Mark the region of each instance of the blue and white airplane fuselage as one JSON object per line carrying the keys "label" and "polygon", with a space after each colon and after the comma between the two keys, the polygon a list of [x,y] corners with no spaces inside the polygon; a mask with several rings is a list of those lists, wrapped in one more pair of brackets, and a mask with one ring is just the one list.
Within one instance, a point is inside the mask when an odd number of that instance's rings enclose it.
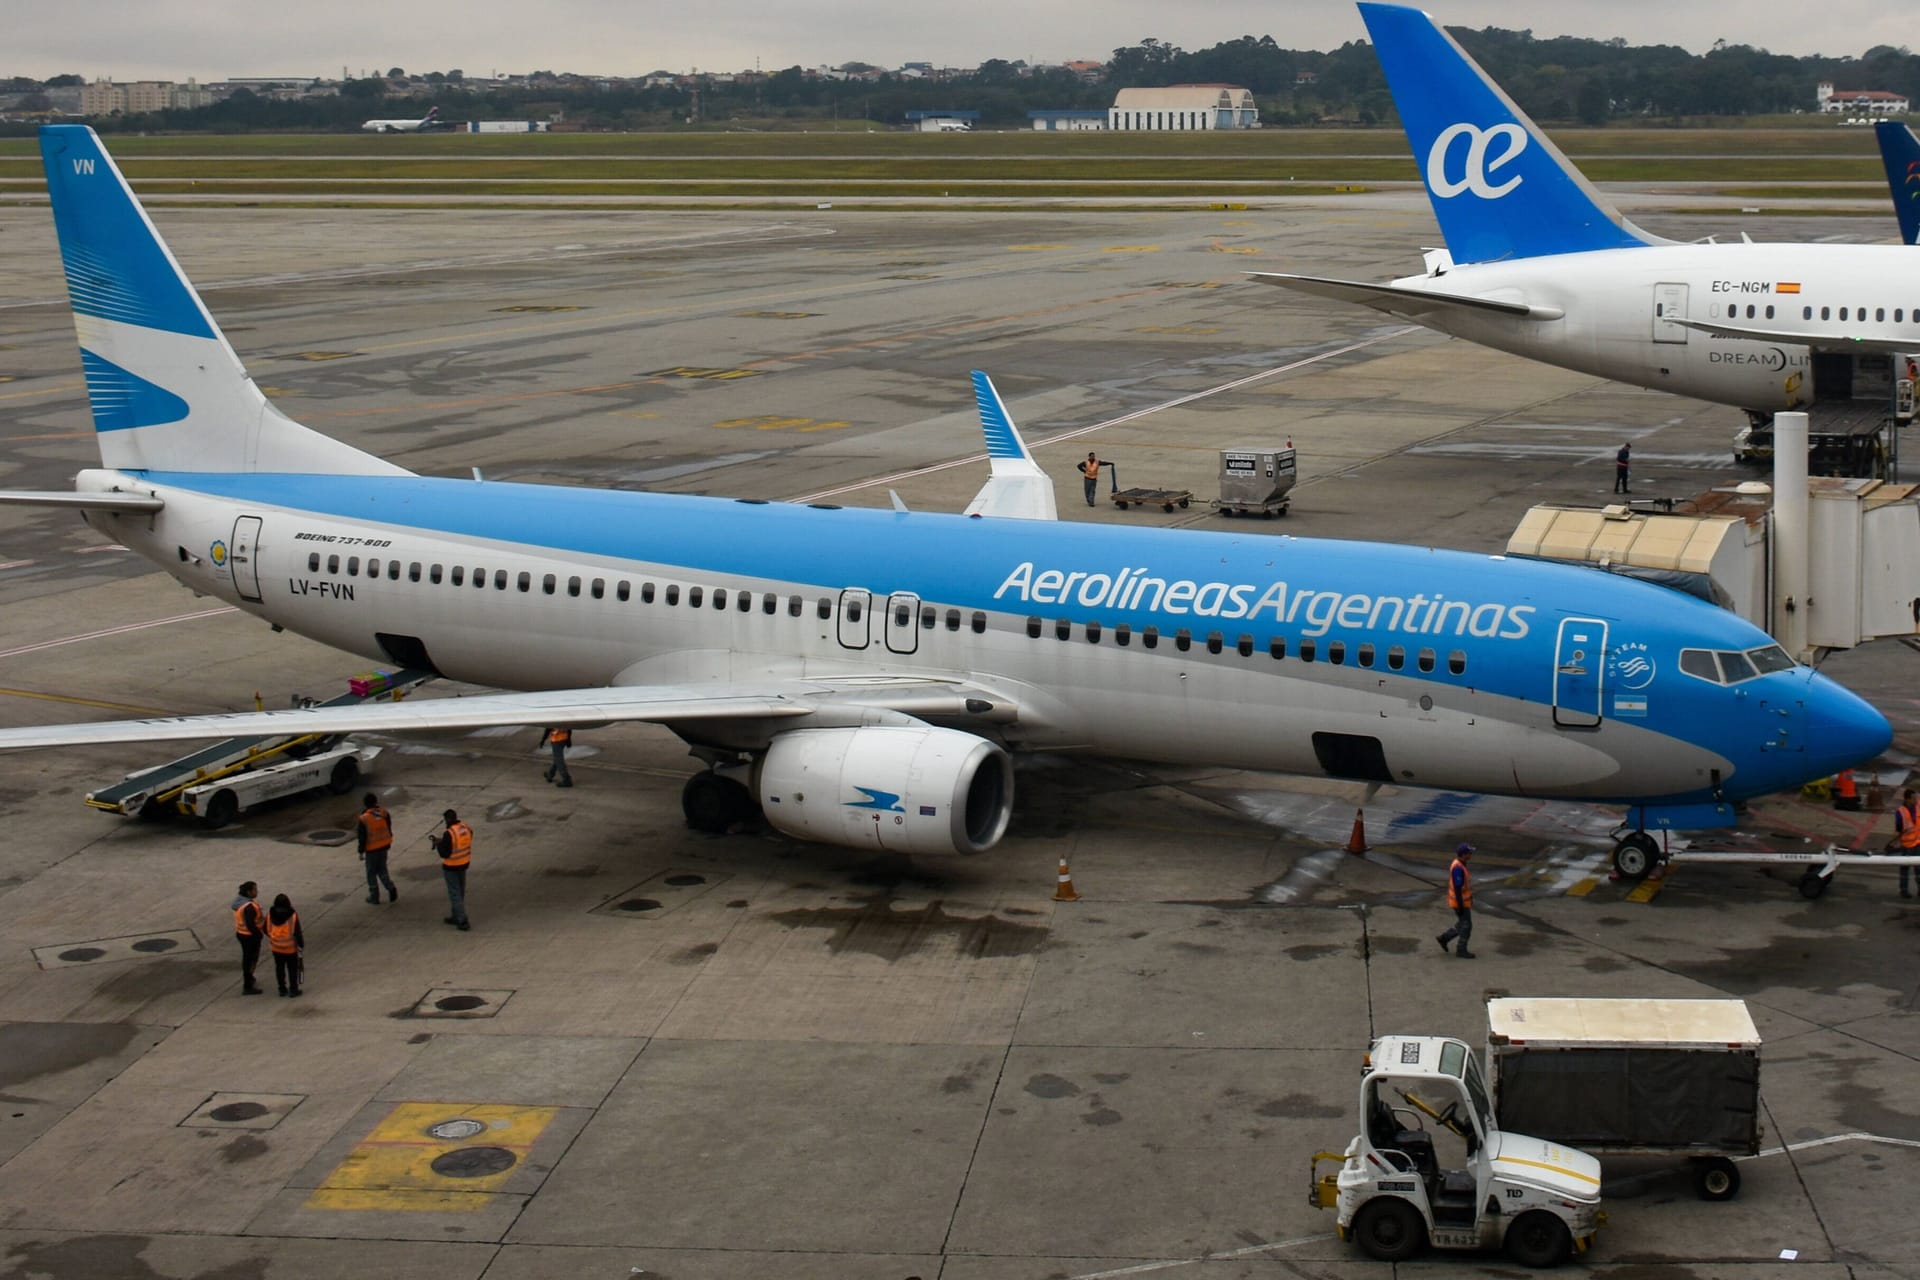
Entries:
{"label": "blue and white airplane fuselage", "polygon": [[0,494],[0,500],[82,508],[88,523],[202,593],[340,649],[508,692],[331,707],[0,730],[0,748],[224,736],[647,721],[667,725],[714,767],[690,781],[683,803],[696,826],[722,830],[757,805],[774,827],[801,838],[911,852],[980,852],[1001,838],[1012,806],[1011,751],[1045,751],[1283,771],[1379,783],[1630,804],[1633,826],[1711,826],[1731,821],[1731,804],[1857,763],[1886,747],[1891,731],[1878,711],[1788,656],[1749,623],[1687,595],[1586,567],[1414,547],[1059,523],[1051,491],[988,379],[973,375],[994,474],[963,516],[421,477],[285,419],[260,394],[89,129],[55,125],[41,135],[102,463],[66,494]]}
{"label": "blue and white airplane fuselage", "polygon": [[1820,398],[1815,352],[1898,354],[1920,349],[1920,275],[1911,256],[1884,245],[1673,243],[1638,229],[1591,187],[1552,142],[1429,15],[1415,8],[1368,2],[1358,5],[1383,68],[1447,249],[1427,253],[1427,271],[1380,284],[1284,273],[1254,273],[1259,280],[1384,311],[1474,343],[1601,377],[1738,407],[1758,416],[1804,407]]}

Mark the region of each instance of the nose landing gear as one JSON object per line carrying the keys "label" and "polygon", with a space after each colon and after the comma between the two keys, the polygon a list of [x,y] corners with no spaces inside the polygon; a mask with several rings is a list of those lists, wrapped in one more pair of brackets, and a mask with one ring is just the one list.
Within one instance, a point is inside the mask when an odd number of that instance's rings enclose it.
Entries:
{"label": "nose landing gear", "polygon": [[1622,880],[1637,881],[1645,878],[1665,861],[1667,856],[1657,841],[1644,830],[1629,833],[1617,840],[1612,857],[1614,871]]}

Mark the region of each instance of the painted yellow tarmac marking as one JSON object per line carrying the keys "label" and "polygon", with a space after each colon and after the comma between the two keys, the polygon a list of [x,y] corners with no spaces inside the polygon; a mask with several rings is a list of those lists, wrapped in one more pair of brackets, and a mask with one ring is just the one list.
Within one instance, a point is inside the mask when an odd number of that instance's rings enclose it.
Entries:
{"label": "painted yellow tarmac marking", "polygon": [[62,704],[92,707],[106,710],[129,712],[147,716],[172,716],[181,714],[177,709],[157,708],[39,692],[12,688],[0,687],[0,696],[15,697],[53,702]]}
{"label": "painted yellow tarmac marking", "polygon": [[1664,885],[1664,879],[1654,879],[1650,878],[1640,882],[1635,888],[1626,895],[1626,900],[1630,902],[1641,903],[1649,902],[1659,894]]}
{"label": "painted yellow tarmac marking", "polygon": [[[307,1208],[392,1211],[461,1212],[482,1209],[525,1163],[537,1139],[560,1111],[555,1107],[446,1103],[400,1103],[356,1145],[305,1202]],[[434,1171],[434,1161],[468,1148],[499,1148],[513,1155],[513,1162],[498,1172],[474,1177],[451,1177]],[[475,1121],[485,1127],[471,1136],[451,1140],[433,1135],[432,1128],[454,1119]]]}
{"label": "painted yellow tarmac marking", "polygon": [[1209,335],[1221,332],[1220,327],[1197,325],[1171,325],[1163,326],[1158,325],[1135,328],[1134,332],[1145,333],[1201,335]]}
{"label": "painted yellow tarmac marking", "polygon": [[1261,253],[1260,248],[1248,246],[1229,246],[1214,240],[1210,247],[1210,251],[1227,254],[1253,255]]}
{"label": "painted yellow tarmac marking", "polygon": [[355,357],[363,353],[356,351],[305,351],[291,354],[287,358],[310,362],[321,362]]}
{"label": "painted yellow tarmac marking", "polygon": [[820,313],[800,311],[745,311],[734,313],[738,318],[754,318],[787,320],[817,317]]}
{"label": "painted yellow tarmac marking", "polygon": [[748,427],[761,431],[795,428],[805,431],[831,430],[850,426],[851,422],[843,420],[822,421],[804,417],[788,417],[776,415],[759,415],[720,421],[713,424],[714,428],[725,429]]}
{"label": "painted yellow tarmac marking", "polygon": [[1156,245],[1125,245],[1121,246],[1107,246],[1101,251],[1111,253],[1147,253],[1159,251],[1160,247]]}
{"label": "painted yellow tarmac marking", "polygon": [[645,376],[651,378],[673,378],[707,380],[727,380],[747,378],[760,375],[760,370],[677,366],[650,372]]}
{"label": "painted yellow tarmac marking", "polygon": [[586,308],[576,305],[552,305],[524,304],[500,307],[492,309],[496,312],[511,313],[552,313],[582,311]]}
{"label": "painted yellow tarmac marking", "polygon": [[1060,250],[1068,248],[1066,244],[1051,244],[1037,243],[1035,244],[1021,244],[1008,246],[1008,251],[1021,252]]}
{"label": "painted yellow tarmac marking", "polygon": [[1568,896],[1588,896],[1600,882],[1597,877],[1584,877],[1565,891]]}

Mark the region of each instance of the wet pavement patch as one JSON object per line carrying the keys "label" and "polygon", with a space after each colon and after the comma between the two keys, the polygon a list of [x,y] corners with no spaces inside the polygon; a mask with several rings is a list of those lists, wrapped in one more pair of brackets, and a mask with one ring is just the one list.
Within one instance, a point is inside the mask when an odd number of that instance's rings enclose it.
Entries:
{"label": "wet pavement patch", "polygon": [[1055,1099],[1076,1096],[1081,1092],[1079,1087],[1066,1079],[1050,1073],[1044,1073],[1031,1076],[1024,1086],[1025,1092],[1040,1098]]}
{"label": "wet pavement patch", "polygon": [[495,1016],[514,993],[512,989],[483,990],[479,989],[451,989],[437,988],[426,993],[411,1009],[409,1016],[420,1018],[440,1018],[463,1019],[489,1018]]}
{"label": "wet pavement patch", "polygon": [[69,942],[33,948],[32,953],[40,968],[51,969],[75,965],[110,963],[149,958],[157,954],[168,954],[203,950],[201,943],[191,930],[172,930],[149,934]]}
{"label": "wet pavement patch", "polygon": [[615,895],[594,909],[594,913],[613,915],[626,918],[657,918],[696,900],[731,878],[727,874],[693,871],[682,868],[663,871]]}
{"label": "wet pavement patch", "polygon": [[809,928],[828,931],[827,948],[832,953],[869,954],[892,962],[933,945],[947,946],[966,957],[985,959],[1020,957],[1038,952],[1046,940],[1046,926],[1005,920],[991,912],[981,916],[950,915],[939,900],[917,907],[906,907],[885,893],[849,907],[795,908],[773,913],[771,918],[791,929]]}
{"label": "wet pavement patch", "polygon": [[128,1023],[68,1023],[0,1022],[0,1091],[43,1077],[56,1075],[97,1062],[115,1059],[127,1051],[144,1029]]}

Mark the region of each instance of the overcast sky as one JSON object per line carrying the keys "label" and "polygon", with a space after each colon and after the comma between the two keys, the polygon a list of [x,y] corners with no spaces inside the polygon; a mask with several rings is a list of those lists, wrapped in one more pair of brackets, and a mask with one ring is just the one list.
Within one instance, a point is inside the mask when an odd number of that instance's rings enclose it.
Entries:
{"label": "overcast sky", "polygon": [[[290,6],[250,0],[0,0],[0,75],[219,80],[238,76],[359,74],[397,66],[414,73],[458,68],[475,75],[546,70],[633,76],[657,69],[721,71],[863,61],[890,67],[912,60],[967,67],[992,57],[1040,62],[1106,58],[1113,49],[1151,37],[1192,51],[1246,35],[1270,35],[1284,48],[1329,49],[1364,35],[1358,12],[1347,0],[1117,0],[1051,4],[1029,0],[726,0],[348,0]],[[1882,0],[1834,0],[1818,5],[1771,0],[1728,6],[1649,0],[1535,0],[1526,6],[1495,0],[1454,0],[1428,9],[1449,26],[1529,28],[1538,36],[1571,35],[1679,45],[1698,53],[1720,38],[1785,53],[1858,56],[1874,44],[1909,44],[1920,25],[1908,4]]]}

